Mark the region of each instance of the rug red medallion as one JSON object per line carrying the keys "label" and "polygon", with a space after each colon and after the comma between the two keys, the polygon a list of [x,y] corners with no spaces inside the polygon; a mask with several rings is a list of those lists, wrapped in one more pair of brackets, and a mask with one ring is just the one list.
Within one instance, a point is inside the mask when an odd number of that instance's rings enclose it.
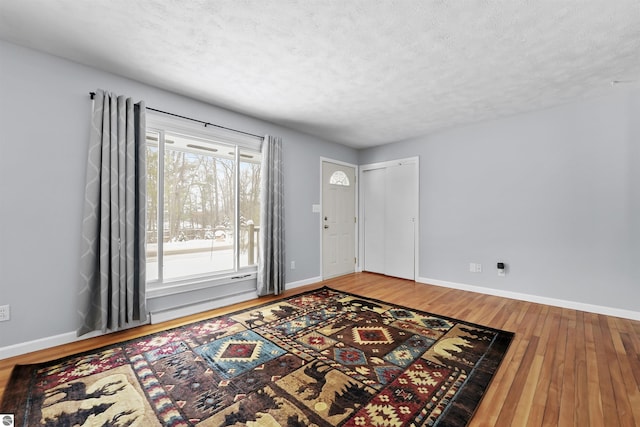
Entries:
{"label": "rug red medallion", "polygon": [[514,334],[330,289],[326,287],[278,301],[47,363],[15,367],[0,408],[0,413],[15,413],[17,426],[101,425],[110,426],[421,426],[464,426],[470,420],[507,350]]}

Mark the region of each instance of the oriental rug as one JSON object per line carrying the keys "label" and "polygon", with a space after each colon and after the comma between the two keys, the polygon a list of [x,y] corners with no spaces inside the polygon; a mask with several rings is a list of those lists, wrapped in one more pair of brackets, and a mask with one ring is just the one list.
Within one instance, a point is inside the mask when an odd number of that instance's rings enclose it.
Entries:
{"label": "oriental rug", "polygon": [[0,412],[15,414],[15,426],[242,426],[465,426],[472,417],[514,336],[510,333],[324,287],[258,306],[42,364],[16,366],[6,390]]}

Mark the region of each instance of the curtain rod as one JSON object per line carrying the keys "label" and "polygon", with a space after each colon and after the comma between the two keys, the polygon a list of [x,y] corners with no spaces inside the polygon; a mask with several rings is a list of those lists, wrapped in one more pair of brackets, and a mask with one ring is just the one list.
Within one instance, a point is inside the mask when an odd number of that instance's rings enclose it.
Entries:
{"label": "curtain rod", "polygon": [[[204,127],[211,126],[243,134],[263,139],[265,138],[263,136],[257,135],[239,130],[234,129],[204,121],[164,111],[149,107],[144,107],[149,110],[167,115],[184,119],[196,122],[204,125]],[[89,92],[90,98],[93,99],[96,94],[95,92]]]}

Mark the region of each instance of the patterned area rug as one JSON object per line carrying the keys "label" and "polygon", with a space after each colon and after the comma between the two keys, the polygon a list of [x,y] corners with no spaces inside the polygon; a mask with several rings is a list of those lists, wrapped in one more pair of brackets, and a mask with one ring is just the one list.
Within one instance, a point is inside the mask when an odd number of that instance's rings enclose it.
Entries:
{"label": "patterned area rug", "polygon": [[16,426],[104,425],[115,426],[242,426],[465,426],[471,418],[513,338],[513,333],[493,329],[338,291],[326,287],[274,302],[43,364],[16,366],[7,387],[0,412],[16,414]]}

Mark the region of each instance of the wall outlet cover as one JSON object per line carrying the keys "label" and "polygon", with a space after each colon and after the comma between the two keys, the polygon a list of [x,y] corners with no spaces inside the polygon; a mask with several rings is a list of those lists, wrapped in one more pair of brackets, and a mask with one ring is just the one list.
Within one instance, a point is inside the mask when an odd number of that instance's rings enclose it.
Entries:
{"label": "wall outlet cover", "polygon": [[1,306],[0,307],[0,321],[6,321],[10,320],[10,306],[8,305],[3,305]]}

